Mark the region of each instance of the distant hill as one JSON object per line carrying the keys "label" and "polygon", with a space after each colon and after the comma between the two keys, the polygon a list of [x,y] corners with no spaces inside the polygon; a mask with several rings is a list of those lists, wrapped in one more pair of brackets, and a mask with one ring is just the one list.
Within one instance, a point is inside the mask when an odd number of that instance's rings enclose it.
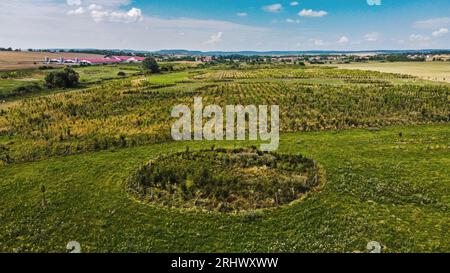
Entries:
{"label": "distant hill", "polygon": [[424,54],[443,53],[450,54],[450,50],[442,49],[409,50],[381,50],[359,51],[329,51],[325,50],[323,51],[319,50],[313,51],[192,51],[180,49],[175,49],[173,50],[163,50],[152,52],[154,54],[162,54],[166,55],[170,54],[177,55],[209,56],[227,56],[232,55],[255,56],[277,56],[300,55],[325,55],[348,54]]}
{"label": "distant hill", "polygon": [[45,49],[47,50],[59,52],[67,52],[76,53],[74,52],[106,55],[110,54],[123,55],[145,55],[149,54],[158,55],[179,55],[202,56],[228,56],[232,55],[255,56],[278,56],[301,55],[327,55],[350,54],[450,54],[450,49],[434,49],[412,50],[373,50],[351,51],[323,50],[295,51],[196,51],[181,49],[174,49],[154,51],[135,50],[127,49],[96,49],[92,48],[76,49],[59,49],[56,48],[52,49]]}

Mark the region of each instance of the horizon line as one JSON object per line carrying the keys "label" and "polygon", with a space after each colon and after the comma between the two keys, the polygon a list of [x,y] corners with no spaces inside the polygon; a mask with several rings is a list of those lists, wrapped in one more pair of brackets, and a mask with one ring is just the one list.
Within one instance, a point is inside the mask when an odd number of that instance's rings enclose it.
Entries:
{"label": "horizon line", "polygon": [[328,52],[335,53],[366,53],[389,52],[408,52],[441,51],[450,51],[450,48],[447,49],[443,48],[438,48],[430,49],[432,48],[414,49],[376,49],[348,50],[326,49],[319,49],[297,50],[203,50],[183,49],[179,48],[167,49],[151,50],[137,49],[121,48],[123,49],[115,48],[49,48],[20,48],[4,47],[0,47],[5,49],[7,48],[11,48],[14,50],[27,51],[34,50],[49,50],[70,51],[74,51],[78,50],[83,51],[89,50],[108,51],[126,51],[146,53],[157,53],[167,51],[182,51],[189,52],[212,53],[244,53],[248,52],[255,53],[296,53],[294,52],[303,53],[309,53],[313,52],[322,53]]}

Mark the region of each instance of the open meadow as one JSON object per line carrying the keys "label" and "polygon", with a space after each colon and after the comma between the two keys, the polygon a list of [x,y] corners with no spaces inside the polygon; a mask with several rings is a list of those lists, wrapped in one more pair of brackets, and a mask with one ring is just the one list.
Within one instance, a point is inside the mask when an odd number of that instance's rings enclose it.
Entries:
{"label": "open meadow", "polygon": [[[45,76],[52,71],[61,71],[65,66],[55,66],[54,68],[36,69],[5,71],[0,71],[0,99],[9,100],[14,100],[20,97],[41,95],[48,92],[44,85]],[[101,82],[107,80],[124,78],[141,74],[141,68],[135,64],[113,64],[115,65],[101,66],[94,66],[74,67],[74,70],[80,75],[80,83],[83,85],[87,85]],[[119,75],[119,72],[124,73],[123,75]],[[52,92],[56,92],[53,89]]]}
{"label": "open meadow", "polygon": [[[65,252],[68,241],[79,241],[84,252],[367,252],[367,242],[380,241],[384,252],[450,252],[450,84],[427,81],[427,74],[419,75],[412,71],[421,64],[387,64],[352,65],[335,68],[321,66],[261,65],[190,67],[180,65],[175,71],[149,75],[141,74],[139,66],[119,65],[76,68],[83,85],[72,89],[49,90],[44,87],[35,94],[17,94],[0,103],[0,235],[0,252]],[[233,152],[239,148],[253,149],[260,142],[246,141],[209,141],[175,142],[171,136],[171,109],[178,104],[194,105],[194,97],[203,97],[203,104],[280,105],[280,149],[273,155],[247,151]],[[16,81],[35,81],[40,84],[48,71],[32,70],[0,81],[0,88],[6,90]],[[446,67],[437,64],[432,76],[447,77]],[[219,169],[229,165],[231,180]],[[126,71],[126,76],[118,76],[118,71]],[[357,69],[384,71],[362,71]]]}

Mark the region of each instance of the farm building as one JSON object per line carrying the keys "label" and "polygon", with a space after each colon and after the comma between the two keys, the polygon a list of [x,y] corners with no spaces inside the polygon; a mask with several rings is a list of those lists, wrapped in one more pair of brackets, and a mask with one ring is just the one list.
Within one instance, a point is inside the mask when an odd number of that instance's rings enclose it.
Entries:
{"label": "farm building", "polygon": [[144,57],[128,56],[112,56],[111,58],[116,60],[120,60],[121,62],[136,63],[142,62],[146,59]]}
{"label": "farm building", "polygon": [[49,64],[72,65],[99,65],[103,64],[122,63],[139,63],[144,61],[145,57],[127,56],[110,56],[112,57],[94,58],[65,58],[61,57],[56,59],[51,59],[46,57],[43,64]]}

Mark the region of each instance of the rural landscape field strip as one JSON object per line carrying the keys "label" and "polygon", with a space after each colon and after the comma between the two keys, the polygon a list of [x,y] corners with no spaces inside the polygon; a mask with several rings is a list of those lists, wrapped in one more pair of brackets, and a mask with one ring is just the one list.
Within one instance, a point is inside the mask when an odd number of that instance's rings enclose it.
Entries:
{"label": "rural landscape field strip", "polygon": [[244,149],[217,149],[213,147],[207,150],[193,151],[187,149],[183,152],[160,156],[141,167],[128,179],[127,185],[129,192],[144,202],[150,203],[156,206],[165,206],[171,208],[183,208],[208,212],[216,211],[225,213],[251,211],[277,207],[299,200],[320,187],[325,178],[321,176],[321,171],[314,160],[306,158],[301,155],[281,154],[259,151],[256,147]]}
{"label": "rural landscape field strip", "polygon": [[[433,83],[404,75],[368,71],[346,70],[316,66],[296,67],[287,65],[274,67],[232,68],[224,66],[205,68],[183,68],[179,71],[154,75],[136,75],[133,66],[125,77],[118,77],[117,72],[127,68],[112,66],[78,68],[86,84],[79,88],[63,90],[46,90],[31,97],[20,95],[0,105],[0,252],[65,252],[67,243],[73,240],[80,242],[85,252],[363,252],[370,241],[380,242],[385,252],[448,252],[450,244],[450,168],[450,85],[442,83]],[[295,157],[302,156],[315,161],[323,172],[324,181],[320,189],[309,192],[299,201],[280,202],[271,190],[264,210],[229,210],[226,203],[234,200],[205,200],[215,205],[205,211],[178,203],[185,197],[205,197],[184,191],[179,200],[139,198],[131,193],[127,183],[140,167],[152,160],[180,152],[219,149],[250,148],[255,142],[174,142],[170,136],[171,108],[178,104],[192,105],[196,96],[202,97],[205,104],[280,105],[281,135],[280,154]],[[188,177],[183,173],[181,187],[186,187]],[[41,71],[17,76],[24,79]],[[154,203],[165,202],[165,207]]]}
{"label": "rural landscape field strip", "polygon": [[[129,79],[105,81],[82,90],[32,98],[0,105],[0,163],[32,160],[54,155],[63,155],[108,149],[112,147],[126,147],[166,141],[170,141],[170,108],[178,104],[192,105],[194,96],[202,96],[205,103],[214,103],[223,106],[230,104],[275,104],[281,106],[281,132],[331,130],[413,124],[445,123],[449,121],[450,86],[414,82],[398,84],[391,82],[387,85],[382,79],[392,79],[403,80],[404,76],[374,72],[364,72],[312,67],[312,68],[295,69],[285,68],[244,71],[227,70],[223,72],[211,72],[212,76],[202,70],[195,70],[188,72],[179,72],[153,76],[137,81],[133,78]],[[274,75],[281,77],[293,73],[309,79],[323,78],[365,80],[361,83],[354,83],[339,86],[317,83],[310,86],[306,86],[287,76],[284,80],[266,82],[265,75]],[[235,76],[248,75],[259,77],[259,82],[243,82],[239,79],[223,82],[210,82],[208,78],[214,79],[216,73]],[[203,75],[204,79],[196,79],[197,75]]]}
{"label": "rural landscape field strip", "polygon": [[410,75],[431,81],[444,82],[450,83],[450,64],[447,62],[403,62],[391,63],[393,62],[383,63],[375,62],[373,63],[364,63],[344,64],[332,65],[338,67],[342,69],[351,69],[382,72],[391,73],[399,73],[405,75]]}
{"label": "rural landscape field strip", "polygon": [[[294,154],[300,153],[316,159],[326,169],[326,184],[324,188],[301,202],[265,212],[230,215],[215,213],[210,214],[152,207],[135,201],[126,192],[125,180],[138,166],[161,154],[184,150],[187,144],[193,150],[200,149],[205,143],[170,143],[56,158],[29,163],[15,164],[1,167],[0,178],[1,208],[1,240],[0,251],[41,251],[62,252],[69,241],[78,240],[86,251],[103,252],[117,251],[121,252],[146,251],[157,252],[176,251],[186,252],[223,251],[266,252],[297,252],[310,251],[345,252],[364,251],[367,242],[374,240],[380,241],[388,252],[428,251],[448,251],[449,239],[450,174],[448,169],[450,150],[448,125],[434,126],[396,127],[375,132],[364,130],[353,130],[341,132],[293,133],[282,136],[280,152]],[[47,208],[41,206],[42,194],[39,190],[39,184],[46,184]],[[235,143],[247,147],[251,143]]]}

